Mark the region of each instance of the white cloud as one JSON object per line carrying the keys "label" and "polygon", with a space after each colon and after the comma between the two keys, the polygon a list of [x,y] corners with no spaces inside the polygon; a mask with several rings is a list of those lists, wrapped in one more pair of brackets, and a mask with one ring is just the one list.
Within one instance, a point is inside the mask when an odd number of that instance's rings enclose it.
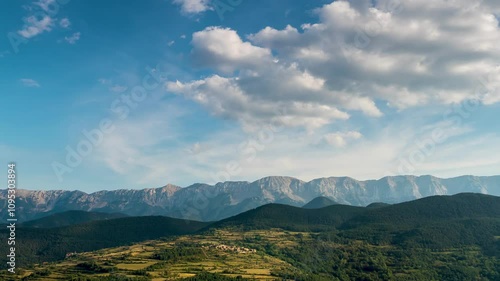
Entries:
{"label": "white cloud", "polygon": [[208,5],[210,4],[210,0],[173,0],[173,3],[181,6],[181,10],[183,13],[190,14],[196,14],[204,12],[213,9]]}
{"label": "white cloud", "polygon": [[224,72],[231,72],[237,69],[242,69],[255,67],[268,62],[272,58],[271,51],[265,48],[261,48],[253,45],[249,42],[244,42],[235,31],[228,28],[213,27],[209,27],[202,31],[194,33],[192,39],[194,59],[199,66],[207,67],[211,67]]}
{"label": "white cloud", "polygon": [[418,174],[434,174],[443,177],[451,177],[463,174],[484,175],[492,175],[496,174],[500,165],[500,151],[491,148],[495,147],[500,140],[499,136],[495,134],[485,135],[480,135],[472,134],[467,138],[462,139],[459,141],[451,142],[444,144],[436,149],[434,153],[429,156],[425,162],[413,166]]}
{"label": "white cloud", "polygon": [[197,154],[206,153],[211,149],[214,149],[207,144],[198,142],[193,143],[195,144],[189,145],[188,146],[188,147],[184,150],[190,154],[197,155]]}
{"label": "white cloud", "polygon": [[[152,107],[123,121],[116,121],[116,129],[91,156],[134,184],[163,185],[166,180],[179,184],[190,184],[194,181],[214,183],[213,174],[226,170],[229,161],[236,161],[241,167],[241,173],[232,176],[230,180],[254,180],[265,175],[291,175],[306,180],[326,176],[350,176],[361,179],[378,178],[398,170],[401,160],[407,160],[436,127],[446,128],[448,137],[445,142],[437,144],[434,151],[415,167],[411,174],[433,174],[439,176],[449,176],[490,170],[492,174],[500,165],[498,152],[494,149],[499,137],[483,136],[481,132],[472,132],[468,125],[478,119],[462,120],[465,124],[455,127],[445,122],[436,123],[443,113],[443,104],[462,101],[473,93],[477,73],[490,73],[490,94],[483,97],[484,104],[498,102],[498,68],[492,67],[498,60],[498,47],[493,43],[499,30],[490,23],[491,19],[483,6],[465,9],[461,0],[428,2],[418,0],[410,1],[398,13],[387,11],[383,0],[373,8],[369,1],[358,1],[355,6],[340,1],[318,9],[319,22],[298,27],[287,26],[282,31],[269,27],[243,38],[234,29],[211,27],[193,34],[192,57],[198,66],[212,74],[192,80],[167,82],[165,86],[167,90],[199,104],[212,114],[226,120],[237,120],[244,127],[210,131],[194,138],[191,130],[187,139],[178,121],[167,116],[169,109],[156,110]],[[259,130],[270,124],[286,126],[273,134],[269,142],[256,144],[256,156],[251,160],[241,149],[241,143],[259,140]],[[383,25],[377,36],[370,37],[369,43],[361,45],[357,33],[375,20]],[[398,110],[388,110],[386,118],[372,118],[384,115],[382,102]],[[100,79],[107,88],[115,85],[113,81]],[[358,111],[371,119],[358,118]],[[434,105],[424,108],[415,108],[422,105]],[[190,117],[201,117],[194,112]],[[463,141],[472,135],[471,141]],[[137,180],[138,173],[144,176]]]}
{"label": "white cloud", "polygon": [[[325,125],[329,123],[333,120],[344,120],[349,118],[348,114],[330,106],[312,103],[291,100],[289,101],[268,100],[265,96],[261,97],[248,95],[238,84],[239,80],[235,78],[230,79],[215,75],[205,79],[185,84],[178,82],[171,82],[166,85],[168,91],[182,95],[206,107],[214,114],[221,117],[240,121],[245,128],[249,130],[257,128],[264,123],[273,123],[293,127],[305,127],[309,129],[314,129]],[[308,89],[304,86],[300,87],[300,76],[296,85],[292,83],[289,87],[299,87],[298,91]]]}
{"label": "white cloud", "polygon": [[[384,101],[391,106],[401,109],[435,102],[444,104],[458,102],[470,97],[478,84],[478,76],[495,74],[488,83],[492,85],[500,81],[498,66],[500,62],[500,49],[496,43],[500,38],[498,22],[487,4],[476,1],[455,0],[425,1],[421,0],[401,2],[399,7],[392,1],[380,1],[373,7],[366,0],[355,4],[345,1],[337,1],[316,10],[320,18],[320,23],[302,25],[302,31],[289,26],[282,30],[268,27],[248,37],[253,43],[271,49],[278,54],[280,60],[293,61],[306,68],[314,75],[329,73],[325,78],[327,86],[337,89],[346,89],[350,93]],[[500,94],[497,87],[491,94],[498,98]]]}
{"label": "white cloud", "polygon": [[67,35],[64,39],[70,44],[75,44],[80,38],[80,34],[81,36],[80,32],[75,32],[77,33],[73,33],[71,36],[67,37]]}
{"label": "white cloud", "polygon": [[50,12],[54,5],[57,5],[56,0],[40,0],[40,1],[33,3],[38,6],[43,10],[46,12]]}
{"label": "white cloud", "polygon": [[178,137],[178,133],[174,129],[174,124],[177,118],[184,114],[172,106],[156,105],[154,110],[148,110],[143,112],[137,116],[132,116],[122,121],[118,120],[113,124],[115,128],[112,133],[105,135],[101,144],[95,148],[95,152],[89,157],[94,160],[105,165],[113,171],[123,176],[128,176],[134,171],[143,174],[140,180],[134,179],[130,179],[135,183],[149,183],[153,185],[163,181],[169,173],[175,174],[176,171],[185,169],[185,167],[176,167],[176,165],[171,165],[173,159],[179,159],[182,152],[175,149],[166,149],[161,145],[167,142],[174,142]]}
{"label": "white cloud", "polygon": [[[107,134],[103,142],[92,154],[92,158],[113,171],[121,178],[126,178],[128,184],[135,185],[161,186],[168,182],[181,185],[187,185],[196,182],[215,183],[214,176],[227,170],[228,163],[236,163],[242,168],[240,173],[232,175],[229,180],[254,180],[266,175],[290,175],[306,180],[327,176],[349,176],[361,179],[372,179],[381,177],[398,170],[401,159],[407,159],[413,150],[419,147],[420,140],[426,140],[435,128],[443,128],[448,131],[449,140],[436,145],[434,152],[414,169],[411,174],[433,174],[437,176],[453,176],[470,173],[466,162],[482,164],[496,163],[494,167],[498,168],[498,153],[490,149],[499,141],[495,138],[482,143],[477,143],[475,147],[485,146],[481,150],[481,159],[486,159],[484,163],[479,163],[474,157],[474,149],[469,149],[470,145],[461,146],[463,137],[470,136],[480,138],[476,131],[473,135],[467,126],[455,127],[445,121],[428,124],[434,117],[418,118],[401,113],[396,113],[392,122],[388,125],[381,119],[374,120],[380,128],[370,133],[346,129],[332,130],[328,128],[321,128],[309,133],[291,128],[282,128],[270,133],[266,124],[277,124],[263,117],[261,121],[263,125],[252,131],[245,131],[234,127],[222,130],[214,129],[193,139],[193,131],[187,132],[179,122],[193,117],[192,112],[175,112],[179,107],[174,105],[163,107],[170,102],[163,101],[142,109],[123,121],[115,121],[116,128],[111,134]],[[184,87],[213,87],[227,82],[218,77],[203,81],[204,86],[184,85]],[[210,99],[220,92],[214,89],[205,96],[201,95],[193,98],[207,99],[207,105],[211,104]],[[325,147],[324,143],[341,149]],[[137,173],[144,175],[137,179]],[[456,170],[446,170],[454,166]],[[263,131],[266,140],[262,141]],[[191,141],[186,140],[186,134]],[[318,109],[312,109],[310,113]]]}
{"label": "white cloud", "polygon": [[31,38],[40,34],[46,31],[50,31],[52,29],[53,23],[53,19],[46,15],[41,19],[39,21],[35,16],[31,16],[24,19],[25,23],[25,24],[22,29],[18,31],[19,32],[17,33],[26,38]]}
{"label": "white cloud", "polygon": [[[276,117],[269,108],[288,109],[287,124],[293,126],[304,126],[310,128],[318,128],[339,119],[347,119],[352,111],[361,111],[367,116],[376,117],[384,115],[377,105],[383,103],[399,110],[431,104],[448,104],[460,102],[473,96],[480,83],[479,78],[486,75],[489,93],[478,96],[485,104],[500,102],[500,33],[498,20],[491,12],[499,7],[492,2],[474,3],[465,0],[405,1],[399,6],[388,0],[381,0],[374,5],[369,1],[362,1],[352,4],[346,1],[336,1],[315,10],[320,22],[312,24],[304,23],[299,29],[289,25],[282,30],[267,27],[243,40],[234,29],[211,27],[193,34],[192,58],[196,66],[212,70],[216,73],[210,77],[188,82],[169,82],[166,89],[181,94],[205,106],[214,114],[240,121],[245,125]],[[338,112],[331,115],[325,112]]]}
{"label": "white cloud", "polygon": [[59,25],[63,28],[68,28],[71,24],[71,23],[68,18],[64,18],[59,21]]}
{"label": "white cloud", "polygon": [[166,88],[171,92],[183,95],[188,98],[207,107],[213,114],[239,121],[248,129],[270,120],[292,127],[303,127],[309,130],[321,127],[337,120],[346,120],[351,116],[340,107],[349,110],[359,110],[370,116],[378,116],[383,115],[373,101],[368,98],[328,89],[325,78],[320,75],[315,75],[303,68],[297,63],[280,62],[273,56],[270,49],[256,46],[242,40],[234,30],[216,27],[210,27],[193,35],[193,56],[199,66],[211,68],[226,74],[231,74],[235,71],[239,71],[238,76],[230,77],[214,75],[204,79],[185,83],[177,81],[167,83]]}
{"label": "white cloud", "polygon": [[35,88],[41,87],[39,83],[36,81],[32,79],[26,78],[22,78],[24,79],[20,79],[20,81],[24,86],[29,87],[37,87]]}
{"label": "white cloud", "polygon": [[[185,149],[156,150],[145,162],[148,166],[152,166],[158,172],[148,173],[148,180],[152,185],[156,185],[168,178],[170,182],[178,184],[191,184],[195,181],[199,182],[214,183],[218,181],[217,175],[226,171],[228,163],[237,164],[241,171],[227,180],[254,180],[260,178],[264,175],[290,175],[306,180],[327,176],[343,176],[347,175],[362,179],[370,179],[379,177],[392,168],[391,161],[396,158],[406,139],[397,139],[383,133],[370,140],[360,139],[351,145],[347,145],[342,149],[328,149],[318,146],[312,146],[317,140],[318,134],[302,134],[296,135],[287,130],[276,132],[269,137],[269,141],[259,142],[259,132],[246,134],[236,129],[211,133],[204,137],[202,142],[197,141],[190,145],[186,144]],[[140,161],[136,161],[136,167],[130,167],[131,170],[137,170]],[[140,133],[151,137],[148,132]],[[176,159],[175,163],[167,160]],[[258,144],[248,144],[252,141]],[[123,171],[124,176],[128,173]]]}
{"label": "white cloud", "polygon": [[170,40],[167,44],[169,47],[175,44],[175,42],[173,39],[171,42]]}
{"label": "white cloud", "polygon": [[351,141],[359,139],[362,137],[362,133],[355,131],[351,131],[347,132],[341,132],[331,133],[324,136],[324,140],[330,145],[338,147],[343,147],[345,146]]}

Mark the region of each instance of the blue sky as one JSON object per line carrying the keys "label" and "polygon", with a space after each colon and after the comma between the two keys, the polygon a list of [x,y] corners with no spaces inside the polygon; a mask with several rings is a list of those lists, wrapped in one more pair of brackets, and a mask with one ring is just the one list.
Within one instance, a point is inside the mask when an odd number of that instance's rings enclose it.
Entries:
{"label": "blue sky", "polygon": [[[463,174],[487,175],[498,174],[500,163],[499,137],[500,61],[498,16],[500,7],[494,0],[475,5],[461,0],[428,2],[421,0],[404,1],[397,6],[389,1],[270,1],[180,0],[118,1],[40,0],[36,1],[1,1],[0,6],[0,60],[3,109],[0,113],[0,154],[4,163],[17,161],[20,187],[30,189],[78,189],[86,191],[105,189],[157,187],[170,183],[185,186],[197,182],[213,183],[224,180],[253,180],[270,175],[294,176],[305,180],[329,176],[350,176],[361,180],[396,174],[431,174],[446,178]],[[93,142],[86,136],[97,130],[103,135]],[[76,152],[78,160],[72,164],[69,150]],[[105,121],[112,129],[104,133],[101,124]]]}

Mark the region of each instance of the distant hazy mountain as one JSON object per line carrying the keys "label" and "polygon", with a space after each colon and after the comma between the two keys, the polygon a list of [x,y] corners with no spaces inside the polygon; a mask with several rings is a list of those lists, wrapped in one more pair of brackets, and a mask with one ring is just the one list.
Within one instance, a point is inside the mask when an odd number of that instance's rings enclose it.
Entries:
{"label": "distant hazy mountain", "polygon": [[48,216],[33,220],[22,223],[22,227],[45,228],[52,228],[72,225],[94,221],[114,219],[119,218],[126,217],[127,215],[116,213],[87,212],[85,211],[71,210],[73,211],[69,211],[53,214]]}
{"label": "distant hazy mountain", "polygon": [[322,196],[321,196],[312,200],[308,203],[303,206],[303,208],[308,209],[317,209],[322,208],[333,205],[337,204],[336,202],[326,197]]}
{"label": "distant hazy mountain", "polygon": [[[321,178],[306,182],[290,177],[268,177],[252,182],[225,182],[214,185],[202,184],[195,184],[185,188],[171,185],[153,189],[102,191],[89,194],[79,191],[39,191],[17,190],[17,215],[20,220],[34,219],[53,213],[74,210],[114,213],[121,213],[133,216],[156,215],[164,215],[172,217],[206,221],[213,221],[232,216],[269,203],[277,203],[295,206],[302,206],[313,199],[322,196],[327,197],[338,203],[356,206],[366,206],[374,202],[398,203],[435,195],[450,195],[466,192],[500,195],[500,176],[485,177],[465,176],[448,179],[442,179],[431,176],[394,176],[376,180],[360,181],[346,177]],[[7,190],[0,190],[0,209],[7,209]],[[2,216],[7,214],[3,211]]]}

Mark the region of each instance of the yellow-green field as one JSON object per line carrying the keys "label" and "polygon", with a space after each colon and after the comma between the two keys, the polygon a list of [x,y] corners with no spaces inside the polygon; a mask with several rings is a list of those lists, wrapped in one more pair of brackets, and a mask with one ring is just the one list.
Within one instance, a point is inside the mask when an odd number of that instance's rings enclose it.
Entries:
{"label": "yellow-green field", "polygon": [[[193,276],[203,271],[234,277],[240,276],[260,280],[281,280],[271,274],[273,270],[295,271],[291,265],[281,260],[266,254],[259,250],[240,247],[241,243],[249,239],[255,239],[281,247],[292,247],[298,243],[297,232],[287,232],[277,229],[275,230],[240,232],[218,231],[208,235],[182,236],[166,241],[159,240],[155,241],[148,241],[129,246],[106,249],[85,253],[79,253],[60,262],[38,265],[29,270],[21,270],[18,279],[43,270],[50,272],[47,276],[34,277],[29,280],[67,280],[72,276],[104,276],[112,274],[120,274],[137,278],[141,269],[152,280],[158,281],[163,280],[175,280]],[[153,254],[164,249],[173,249],[184,243],[198,246],[202,251],[201,259],[192,261],[182,259],[174,263],[165,263],[153,258]],[[91,261],[103,268],[112,269],[112,273],[96,273],[80,268],[79,264]],[[233,250],[225,250],[216,247],[231,247],[253,251],[246,253],[239,253]],[[309,239],[310,233],[300,233],[300,239]]]}

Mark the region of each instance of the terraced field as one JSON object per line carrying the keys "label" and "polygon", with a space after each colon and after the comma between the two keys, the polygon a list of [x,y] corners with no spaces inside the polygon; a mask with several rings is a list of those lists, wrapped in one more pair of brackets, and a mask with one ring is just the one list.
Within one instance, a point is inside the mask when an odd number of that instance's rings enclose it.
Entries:
{"label": "terraced field", "polygon": [[[216,231],[208,235],[182,236],[170,239],[149,241],[129,246],[106,249],[87,253],[78,253],[60,262],[37,265],[31,269],[21,270],[16,280],[36,272],[40,275],[29,280],[67,280],[74,277],[99,277],[120,275],[132,278],[143,276],[155,281],[180,279],[194,276],[198,273],[203,272],[217,273],[230,277],[239,277],[262,280],[282,280],[272,274],[275,270],[284,271],[297,271],[290,264],[257,250],[241,246],[247,241],[256,239],[264,243],[272,243],[282,247],[293,247],[297,242],[297,233],[286,232],[279,230],[271,230],[267,231],[252,231],[243,233],[224,231]],[[154,257],[155,253],[186,247],[198,249],[199,253],[192,255],[180,256],[172,260],[160,260]],[[81,265],[85,263],[93,265],[93,272]],[[301,239],[308,237],[309,233],[301,233]],[[11,278],[12,276],[5,274],[1,278]]]}

